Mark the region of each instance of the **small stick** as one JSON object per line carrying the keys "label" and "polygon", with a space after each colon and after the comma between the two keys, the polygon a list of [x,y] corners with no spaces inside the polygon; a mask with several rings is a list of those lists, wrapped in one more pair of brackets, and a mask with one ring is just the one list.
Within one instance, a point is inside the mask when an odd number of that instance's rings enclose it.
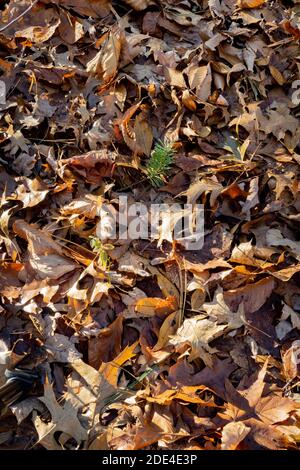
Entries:
{"label": "small stick", "polygon": [[12,20],[7,24],[1,28],[0,27],[0,32],[2,32],[16,22],[24,16],[37,4],[39,0],[34,0],[33,3],[18,16]]}

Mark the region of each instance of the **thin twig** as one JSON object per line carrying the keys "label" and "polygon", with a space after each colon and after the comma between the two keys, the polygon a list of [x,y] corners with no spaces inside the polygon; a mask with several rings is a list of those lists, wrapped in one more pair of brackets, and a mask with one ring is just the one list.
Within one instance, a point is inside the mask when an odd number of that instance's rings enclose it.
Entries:
{"label": "thin twig", "polygon": [[39,0],[34,0],[32,4],[18,16],[12,20],[7,24],[1,28],[0,27],[0,32],[2,32],[16,22],[24,16],[37,4]]}

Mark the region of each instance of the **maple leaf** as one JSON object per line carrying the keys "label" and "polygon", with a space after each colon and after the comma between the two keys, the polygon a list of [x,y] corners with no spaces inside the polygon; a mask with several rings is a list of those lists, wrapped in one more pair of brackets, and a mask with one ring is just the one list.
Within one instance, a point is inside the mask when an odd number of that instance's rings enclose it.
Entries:
{"label": "maple leaf", "polygon": [[227,324],[227,328],[231,330],[238,328],[244,325],[246,321],[244,315],[243,301],[240,303],[236,312],[232,312],[224,300],[224,296],[222,290],[220,288],[215,292],[213,301],[210,303],[205,303],[202,307],[209,316],[211,320],[215,320],[219,324]]}

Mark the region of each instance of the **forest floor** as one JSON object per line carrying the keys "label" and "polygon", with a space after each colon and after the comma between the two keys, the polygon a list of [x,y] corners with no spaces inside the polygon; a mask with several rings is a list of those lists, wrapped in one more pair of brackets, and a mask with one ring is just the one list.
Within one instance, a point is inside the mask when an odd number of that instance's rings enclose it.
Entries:
{"label": "forest floor", "polygon": [[[2,411],[0,422],[0,449],[168,449],[217,450],[296,449],[300,438],[299,413],[300,334],[300,145],[300,1],[224,0],[123,0],[5,0],[0,7],[0,386],[5,384],[4,370],[18,368],[38,371],[31,390]],[[194,216],[198,207],[205,226],[198,228],[196,216],[190,220],[192,228],[204,231],[202,247],[187,243],[187,238],[174,236],[177,222],[183,218],[185,208]],[[157,204],[166,204],[155,234],[150,234],[147,217]],[[120,236],[121,201],[128,201],[130,233]],[[166,216],[171,205],[176,212]],[[116,235],[111,231],[116,219]]]}

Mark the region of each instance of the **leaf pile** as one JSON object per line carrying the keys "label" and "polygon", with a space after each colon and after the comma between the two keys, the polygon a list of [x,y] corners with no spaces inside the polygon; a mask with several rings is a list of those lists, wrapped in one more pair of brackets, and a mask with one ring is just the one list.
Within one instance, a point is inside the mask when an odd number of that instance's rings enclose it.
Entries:
{"label": "leaf pile", "polygon": [[[300,8],[299,1],[220,0],[127,0],[116,2],[108,0],[5,0],[0,6],[0,79],[7,98],[0,103],[0,252],[0,382],[7,366],[23,365],[43,368],[45,389],[12,406],[0,421],[0,447],[14,449],[41,447],[48,449],[296,449],[299,441],[300,287],[300,187],[299,182],[300,142]],[[172,239],[172,227],[164,223],[157,239],[126,240],[109,238],[110,217],[117,212],[119,196],[126,194],[130,203],[200,203],[205,207],[205,236],[202,250],[188,251]]]}

